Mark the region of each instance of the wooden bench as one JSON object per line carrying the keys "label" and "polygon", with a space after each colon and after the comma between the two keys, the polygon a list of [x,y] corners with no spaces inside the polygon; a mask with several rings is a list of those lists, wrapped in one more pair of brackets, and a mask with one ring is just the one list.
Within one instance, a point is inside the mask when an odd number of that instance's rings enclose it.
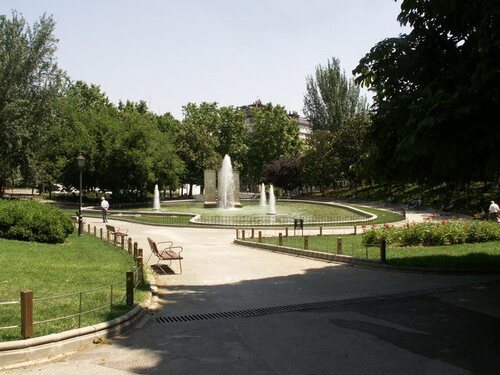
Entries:
{"label": "wooden bench", "polygon": [[[156,242],[151,239],[148,236],[148,240],[152,253],[156,256],[158,260],[156,264],[161,271],[166,274],[159,263],[162,261],[169,261],[169,267],[174,259],[179,261],[180,273],[178,274],[182,274],[182,267],[181,260],[184,258],[180,255],[183,250],[182,246],[174,246],[171,241],[160,242]],[[167,244],[167,246],[160,250],[158,247],[159,244]]]}
{"label": "wooden bench", "polygon": [[126,239],[124,238],[128,236],[128,230],[117,228],[114,226],[106,224],[106,230],[111,234],[114,236],[114,242],[116,243],[118,238],[121,238]]}

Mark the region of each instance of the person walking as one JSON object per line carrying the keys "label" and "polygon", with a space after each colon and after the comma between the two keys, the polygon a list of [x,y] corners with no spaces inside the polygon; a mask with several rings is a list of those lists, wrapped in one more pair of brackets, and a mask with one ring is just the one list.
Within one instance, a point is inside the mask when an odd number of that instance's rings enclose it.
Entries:
{"label": "person walking", "polygon": [[489,211],[489,219],[492,220],[496,220],[497,218],[497,216],[500,210],[499,205],[497,204],[493,201],[490,202]]}
{"label": "person walking", "polygon": [[104,195],[101,199],[101,205],[103,222],[106,223],[108,222],[107,217],[107,215],[109,207],[109,202],[105,199]]}

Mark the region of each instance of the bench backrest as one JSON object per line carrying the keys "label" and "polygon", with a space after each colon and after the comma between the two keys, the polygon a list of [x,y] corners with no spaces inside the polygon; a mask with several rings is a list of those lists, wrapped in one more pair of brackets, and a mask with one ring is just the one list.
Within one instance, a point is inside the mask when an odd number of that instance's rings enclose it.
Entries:
{"label": "bench backrest", "polygon": [[107,232],[108,231],[113,233],[116,232],[115,227],[111,225],[106,225]]}
{"label": "bench backrest", "polygon": [[161,258],[159,253],[157,247],[156,243],[150,238],[149,237],[147,238],[151,249],[154,254],[159,258]]}

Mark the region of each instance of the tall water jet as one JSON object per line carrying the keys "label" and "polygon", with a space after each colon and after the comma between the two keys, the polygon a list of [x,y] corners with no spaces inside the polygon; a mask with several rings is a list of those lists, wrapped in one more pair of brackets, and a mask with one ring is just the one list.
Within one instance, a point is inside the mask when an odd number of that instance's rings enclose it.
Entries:
{"label": "tall water jet", "polygon": [[153,210],[158,211],[160,211],[160,196],[158,186],[156,183],[154,190],[154,197],[153,206]]}
{"label": "tall water jet", "polygon": [[267,214],[270,215],[276,215],[275,198],[273,186],[271,183],[269,190],[269,208]]}
{"label": "tall water jet", "polygon": [[235,186],[233,178],[233,172],[229,155],[225,154],[222,165],[218,175],[218,208],[230,208],[234,207],[234,192]]}
{"label": "tall water jet", "polygon": [[266,197],[265,186],[263,182],[261,185],[260,202],[260,206],[265,206],[267,205],[266,201]]}

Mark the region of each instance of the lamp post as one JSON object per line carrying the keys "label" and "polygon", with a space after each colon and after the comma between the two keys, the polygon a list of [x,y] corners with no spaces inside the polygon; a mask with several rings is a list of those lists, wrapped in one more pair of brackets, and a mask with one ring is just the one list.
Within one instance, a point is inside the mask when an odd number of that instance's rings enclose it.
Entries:
{"label": "lamp post", "polygon": [[81,152],[76,159],[77,159],[78,164],[80,172],[80,178],[79,199],[79,204],[78,225],[78,235],[80,236],[83,231],[83,227],[82,206],[82,175],[83,169],[85,165],[85,159],[82,154]]}

